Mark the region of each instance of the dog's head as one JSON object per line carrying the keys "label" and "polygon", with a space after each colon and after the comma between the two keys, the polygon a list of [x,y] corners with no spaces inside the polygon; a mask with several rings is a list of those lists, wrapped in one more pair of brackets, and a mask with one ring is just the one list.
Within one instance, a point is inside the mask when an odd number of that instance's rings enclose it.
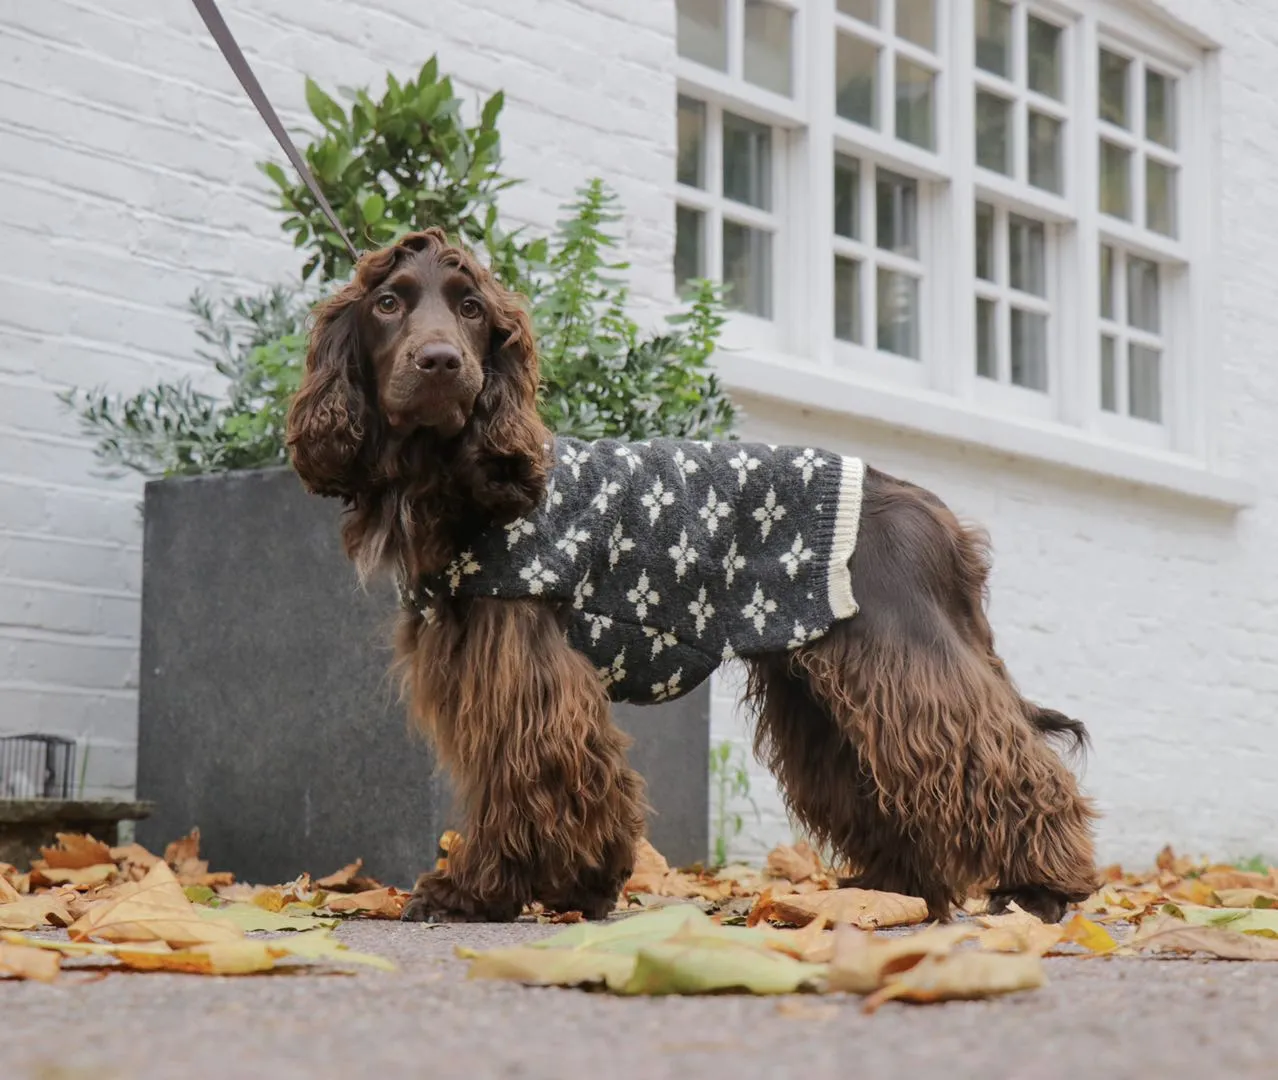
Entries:
{"label": "dog's head", "polygon": [[517,295],[503,288],[469,252],[449,243],[442,231],[431,229],[406,236],[393,246],[363,256],[350,283],[318,307],[302,382],[289,411],[286,439],[294,467],[309,491],[351,499],[381,479],[406,478],[435,466],[473,473],[469,493],[487,509],[506,508],[522,514],[539,499],[545,480],[542,448],[547,435],[537,416],[538,365],[530,322]]}

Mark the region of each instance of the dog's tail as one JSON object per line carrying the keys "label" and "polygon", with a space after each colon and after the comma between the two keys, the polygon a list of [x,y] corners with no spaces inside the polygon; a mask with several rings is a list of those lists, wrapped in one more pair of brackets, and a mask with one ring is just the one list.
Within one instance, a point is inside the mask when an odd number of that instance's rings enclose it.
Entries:
{"label": "dog's tail", "polygon": [[1083,757],[1090,748],[1090,737],[1083,722],[1067,716],[1061,712],[1034,705],[1027,718],[1040,734],[1047,738],[1058,737],[1064,739],[1070,752]]}

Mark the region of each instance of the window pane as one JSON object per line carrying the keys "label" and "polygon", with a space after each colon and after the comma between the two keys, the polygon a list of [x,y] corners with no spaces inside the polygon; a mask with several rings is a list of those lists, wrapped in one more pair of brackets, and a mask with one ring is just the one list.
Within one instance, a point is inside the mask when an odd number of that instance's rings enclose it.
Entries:
{"label": "window pane", "polygon": [[834,168],[834,226],[836,234],[852,239],[861,239],[860,207],[860,164],[858,160],[841,154],[836,154]]}
{"label": "window pane", "polygon": [[1130,326],[1156,334],[1161,330],[1159,265],[1152,261],[1132,255],[1127,256],[1127,274],[1128,298],[1127,321]]}
{"label": "window pane", "polygon": [[701,188],[705,187],[704,162],[706,111],[702,102],[680,95],[678,99],[678,142],[677,179],[679,183]]}
{"label": "window pane", "polygon": [[934,145],[932,114],[934,72],[899,55],[896,60],[896,138],[927,149],[932,149]]}
{"label": "window pane", "polygon": [[975,11],[975,60],[977,67],[989,72],[1006,77],[1011,76],[1012,50],[1012,6],[1000,0],[977,0]]}
{"label": "window pane", "polygon": [[841,34],[837,37],[836,74],[836,111],[839,116],[870,127],[877,127],[877,86],[878,48],[857,37]]}
{"label": "window pane", "polygon": [[1099,118],[1126,128],[1130,126],[1128,96],[1128,74],[1131,61],[1101,48],[1099,52]]}
{"label": "window pane", "polygon": [[753,121],[724,111],[723,116],[723,193],[727,198],[765,210],[771,210],[771,128]]}
{"label": "window pane", "polygon": [[834,333],[836,338],[858,344],[862,342],[861,293],[861,263],[856,260],[836,256],[834,260]]}
{"label": "window pane", "polygon": [[792,93],[791,74],[792,50],[791,42],[792,26],[792,12],[761,0],[746,0],[744,11],[744,36],[743,75],[747,81],[764,88],[787,96]]}
{"label": "window pane", "polygon": [[918,187],[916,180],[879,168],[876,174],[876,243],[879,248],[912,258],[918,258],[917,239]]}
{"label": "window pane", "polygon": [[919,282],[916,278],[880,267],[877,271],[877,342],[878,349],[917,360],[919,353]]}
{"label": "window pane", "polygon": [[994,301],[978,297],[976,302],[977,356],[977,375],[990,379],[997,379],[997,306]]}
{"label": "window pane", "polygon": [[1061,60],[1060,55],[1062,32],[1061,28],[1031,15],[1027,21],[1028,83],[1030,89],[1058,100],[1062,98]]}
{"label": "window pane", "polygon": [[896,35],[931,51],[935,51],[935,38],[936,34],[934,0],[896,0]]}
{"label": "window pane", "polygon": [[1130,416],[1157,423],[1161,422],[1161,356],[1159,350],[1134,343],[1129,343],[1129,369],[1128,374],[1129,394],[1128,411]]}
{"label": "window pane", "polygon": [[772,317],[772,303],[771,234],[730,221],[723,221],[723,282],[728,288],[726,306],[765,318]]}
{"label": "window pane", "polygon": [[1028,174],[1030,183],[1035,187],[1055,193],[1062,193],[1062,123],[1054,118],[1031,110],[1028,115]]}
{"label": "window pane", "polygon": [[1101,336],[1101,408],[1106,411],[1117,413],[1117,366],[1115,360],[1116,342],[1111,336]]}
{"label": "window pane", "polygon": [[1146,162],[1146,227],[1167,236],[1174,237],[1177,231],[1176,210],[1176,188],[1177,170],[1147,157]]}
{"label": "window pane", "polygon": [[682,206],[676,206],[675,282],[677,292],[689,279],[706,277],[705,258],[705,214],[700,211]]}
{"label": "window pane", "polygon": [[869,24],[878,25],[879,19],[879,9],[878,0],[838,0],[837,8],[840,12],[858,19]]}
{"label": "window pane", "polygon": [[984,91],[976,91],[976,144],[977,162],[980,166],[1009,175],[1012,171],[1011,158],[1011,103],[1005,99]]}
{"label": "window pane", "polygon": [[1145,134],[1148,139],[1169,148],[1176,147],[1175,80],[1146,68],[1145,77]]}
{"label": "window pane", "polygon": [[1038,391],[1046,392],[1048,388],[1047,349],[1047,315],[1013,308],[1011,312],[1011,381],[1015,385]]}
{"label": "window pane", "polygon": [[1128,150],[1101,139],[1100,146],[1100,211],[1129,220],[1131,215],[1130,198],[1130,174],[1131,154]]}
{"label": "window pane", "polygon": [[677,50],[679,55],[722,71],[727,71],[727,38],[725,8],[725,0],[677,0]]}
{"label": "window pane", "polygon": [[1115,262],[1115,251],[1110,245],[1102,245],[1100,251],[1100,310],[1102,318],[1111,319],[1116,319],[1114,266]]}
{"label": "window pane", "polygon": [[995,209],[990,203],[978,202],[976,206],[976,272],[978,277],[991,282],[996,281],[995,226]]}
{"label": "window pane", "polygon": [[1046,275],[1045,228],[1044,223],[1010,213],[1008,222],[1009,232],[1009,277],[1011,288],[1038,296],[1046,296]]}

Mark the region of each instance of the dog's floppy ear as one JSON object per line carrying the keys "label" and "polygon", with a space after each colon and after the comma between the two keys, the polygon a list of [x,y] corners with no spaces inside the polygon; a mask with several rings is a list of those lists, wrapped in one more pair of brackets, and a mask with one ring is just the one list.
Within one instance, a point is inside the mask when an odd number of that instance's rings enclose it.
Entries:
{"label": "dog's floppy ear", "polygon": [[476,462],[484,479],[473,493],[477,501],[499,518],[512,518],[530,512],[540,501],[546,488],[549,433],[538,414],[537,401],[539,370],[533,328],[520,296],[503,288],[487,272],[479,279],[493,328],[485,365],[484,385],[477,401],[474,416]]}
{"label": "dog's floppy ear", "polygon": [[375,421],[362,385],[362,363],[357,304],[365,290],[355,281],[318,306],[301,385],[289,408],[285,440],[295,469],[307,489],[319,495],[351,497],[365,480],[364,445],[371,436]]}

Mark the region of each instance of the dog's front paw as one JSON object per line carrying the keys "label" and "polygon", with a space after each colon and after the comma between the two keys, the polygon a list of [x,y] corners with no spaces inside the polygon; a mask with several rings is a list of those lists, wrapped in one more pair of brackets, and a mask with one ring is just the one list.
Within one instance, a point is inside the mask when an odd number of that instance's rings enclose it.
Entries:
{"label": "dog's front paw", "polygon": [[482,922],[512,922],[519,914],[520,906],[483,904],[460,889],[446,873],[434,871],[420,876],[400,916],[401,921],[435,923]]}
{"label": "dog's front paw", "polygon": [[1069,901],[1065,894],[1044,886],[1023,886],[1018,888],[1000,889],[990,892],[988,907],[989,914],[996,915],[1006,913],[1011,903],[1015,902],[1021,909],[1047,923],[1058,923],[1065,915]]}

